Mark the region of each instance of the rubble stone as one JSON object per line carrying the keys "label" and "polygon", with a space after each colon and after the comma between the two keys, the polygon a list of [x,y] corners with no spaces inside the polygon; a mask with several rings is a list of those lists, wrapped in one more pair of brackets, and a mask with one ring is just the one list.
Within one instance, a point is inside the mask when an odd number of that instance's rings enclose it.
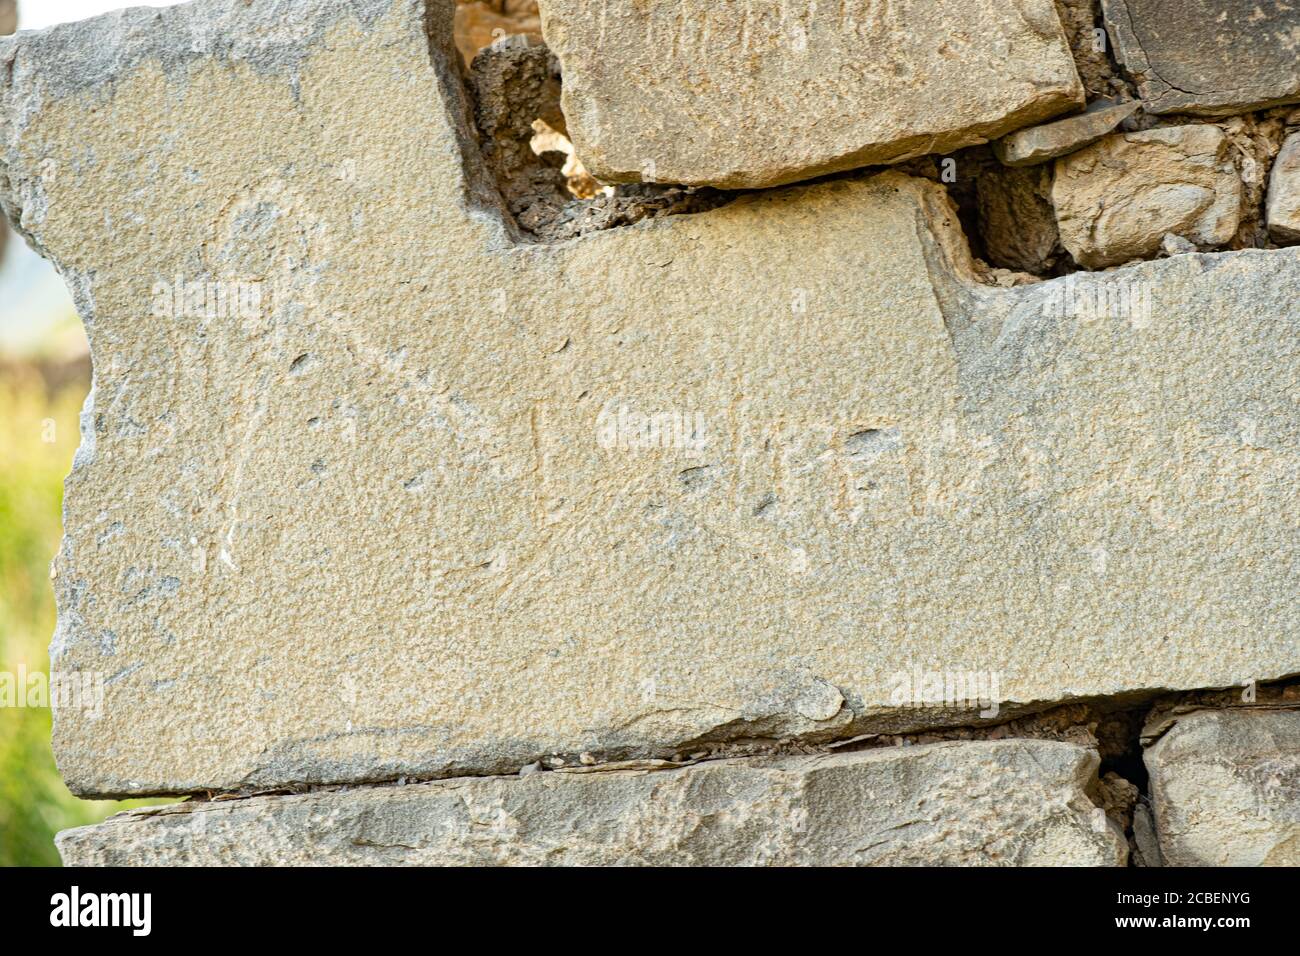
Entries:
{"label": "rubble stone", "polygon": [[1093,145],[1056,161],[1052,196],[1063,245],[1085,269],[1103,268],[1159,252],[1166,234],[1172,233],[1205,248],[1219,247],[1233,238],[1242,216],[1243,189],[1231,157],[1229,140],[1218,126],[1198,124],[1110,135]]}
{"label": "rubble stone", "polygon": [[1055,261],[1059,246],[1059,233],[1051,200],[1051,169],[1044,167],[1032,168],[991,168],[977,179],[977,198],[981,235],[989,261],[997,266],[1038,274],[1044,273]]}

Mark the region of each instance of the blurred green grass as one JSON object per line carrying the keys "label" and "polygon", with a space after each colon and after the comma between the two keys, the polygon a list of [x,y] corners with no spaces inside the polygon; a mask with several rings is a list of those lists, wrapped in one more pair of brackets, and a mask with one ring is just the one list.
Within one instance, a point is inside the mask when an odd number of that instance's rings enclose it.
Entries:
{"label": "blurred green grass", "polygon": [[[88,368],[83,361],[53,369],[32,363],[0,365],[0,672],[48,672],[47,646],[54,628],[55,613],[49,567],[60,541],[63,483],[78,443],[78,413],[88,387]],[[56,768],[50,746],[51,713],[48,708],[0,707],[0,866],[39,866],[60,864],[52,838],[58,830],[96,822],[126,806],[159,801],[83,801],[66,789]]]}

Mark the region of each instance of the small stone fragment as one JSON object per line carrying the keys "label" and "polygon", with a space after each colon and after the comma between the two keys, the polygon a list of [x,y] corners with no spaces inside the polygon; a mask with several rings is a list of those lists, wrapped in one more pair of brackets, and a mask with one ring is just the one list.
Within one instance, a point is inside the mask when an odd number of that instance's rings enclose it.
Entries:
{"label": "small stone fragment", "polygon": [[1051,171],[1047,168],[1001,168],[994,166],[978,177],[976,187],[980,229],[988,259],[995,266],[1037,274],[1045,273],[1054,263],[1059,245],[1059,234],[1051,199]]}
{"label": "small stone fragment", "polygon": [[1189,240],[1172,233],[1167,233],[1163,238],[1161,245],[1162,251],[1168,256],[1198,252],[1196,245]]}
{"label": "small stone fragment", "polygon": [[1159,114],[1174,113],[1219,116],[1300,100],[1300,59],[1296,55],[1296,39],[1300,34],[1300,5],[1289,3],[1262,3],[1250,0],[1102,0],[1105,16],[1117,59],[1136,78],[1146,111]]}
{"label": "small stone fragment", "polygon": [[1139,100],[1117,103],[1113,101],[1098,101],[1084,113],[1009,134],[993,144],[993,149],[1000,161],[1009,166],[1026,166],[1038,164],[1074,152],[1091,144],[1112,131],[1141,107]]}
{"label": "small stone fragment", "polygon": [[1300,132],[1290,134],[1285,140],[1272,169],[1268,187],[1266,216],[1269,236],[1275,243],[1286,244],[1300,242]]}
{"label": "small stone fragment", "polygon": [[1300,866],[1300,710],[1242,709],[1197,711],[1177,718],[1170,729],[1145,752],[1145,762],[1150,775],[1150,794],[1159,845],[1165,866]]}
{"label": "small stone fragment", "polygon": [[1052,196],[1063,245],[1083,268],[1097,269],[1152,255],[1161,249],[1166,234],[1172,233],[1205,248],[1225,245],[1234,236],[1242,215],[1242,185],[1231,159],[1229,142],[1223,131],[1214,125],[1188,125],[1112,135],[1085,149],[1057,160]]}
{"label": "small stone fragment", "polygon": [[735,188],[769,187],[863,166],[892,163],[969,146],[1083,106],[1085,98],[1053,0],[978,0],[957,4],[926,0],[884,5],[875,0],[844,0],[836,4],[791,4],[777,0],[725,3],[708,0],[650,3],[641,0],[542,0],[540,6],[546,40],[561,60],[565,78],[564,109],[579,158],[603,182],[655,182]]}

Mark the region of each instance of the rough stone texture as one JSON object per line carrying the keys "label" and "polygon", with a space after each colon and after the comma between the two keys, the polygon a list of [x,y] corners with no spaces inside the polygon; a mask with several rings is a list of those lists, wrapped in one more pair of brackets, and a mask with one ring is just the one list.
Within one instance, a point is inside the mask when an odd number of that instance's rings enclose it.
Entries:
{"label": "rough stone texture", "polygon": [[1201,711],[1181,716],[1144,755],[1150,778],[1151,801],[1161,856],[1166,866],[1300,866],[1300,710],[1238,710]]}
{"label": "rough stone texture", "polygon": [[1090,145],[1112,131],[1140,108],[1140,101],[1131,101],[1123,103],[1100,99],[1084,113],[1010,134],[994,143],[993,149],[999,160],[1010,166],[1025,166],[1036,165],[1076,151]]}
{"label": "rough stone texture", "polygon": [[1056,0],[1056,5],[1075,63],[1089,100],[1117,97],[1131,98],[1132,92],[1123,77],[1118,75],[1108,51],[1109,43],[1102,25],[1100,0]]}
{"label": "rough stone texture", "polygon": [[[0,36],[12,34],[17,29],[17,17],[16,0],[0,0]],[[0,263],[3,263],[9,230],[3,214],[0,212]]]}
{"label": "rough stone texture", "polygon": [[540,20],[536,0],[457,0],[455,15],[455,41],[465,64],[469,66],[478,52],[505,37],[520,35],[534,41],[541,41]]}
{"label": "rough stone texture", "polygon": [[1236,167],[1243,186],[1243,200],[1241,221],[1236,233],[1226,248],[1263,248],[1270,245],[1265,218],[1266,199],[1269,175],[1285,137],[1284,108],[1227,118],[1219,123],[1230,140]]}
{"label": "rough stone texture", "polygon": [[1287,137],[1274,163],[1270,176],[1267,196],[1266,217],[1269,236],[1274,241],[1280,243],[1291,243],[1300,242],[1300,131]]}
{"label": "rough stone texture", "polygon": [[1117,58],[1137,81],[1144,108],[1151,113],[1183,113],[1217,116],[1268,106],[1300,101],[1300,60],[1295,53],[1300,30],[1300,6],[1280,0],[1102,0],[1106,20]]}
{"label": "rough stone texture", "polygon": [[1155,830],[1154,818],[1148,800],[1142,799],[1134,806],[1132,823],[1133,835],[1130,857],[1131,865],[1141,867],[1156,867],[1164,865],[1160,854],[1158,839]]}
{"label": "rough stone texture", "polygon": [[[95,350],[95,385],[66,499],[65,539],[54,568],[60,620],[52,649],[56,667],[105,675],[103,714],[58,709],[53,741],[64,778],[78,794],[178,792],[508,772],[547,756],[657,757],[736,737],[817,739],[974,721],[983,704],[925,699],[906,678],[917,671],[993,671],[1004,707],[1142,689],[1216,686],[1299,671],[1295,529],[1298,252],[1187,256],[1001,291],[978,284],[943,187],[894,172],[745,196],[724,207],[549,244],[519,241],[473,143],[446,7],[434,7],[432,50],[416,0],[208,3],[133,11],[0,43],[0,198],[70,282]],[[263,302],[246,317],[159,300],[180,279],[260,281]],[[619,428],[620,412],[658,417],[660,432]],[[1093,306],[1119,290],[1134,308],[1108,317]]]}
{"label": "rough stone texture", "polygon": [[1232,160],[1229,141],[1223,131],[1214,125],[1185,125],[1108,136],[1092,146],[1057,161],[1052,195],[1063,245],[1085,268],[1100,268],[1155,254],[1169,232],[1204,247],[1220,246],[1231,240],[1241,220],[1243,189]]}
{"label": "rough stone texture", "polygon": [[849,0],[836,4],[800,4],[777,0],[724,4],[703,0],[658,4],[634,0],[542,0],[544,36],[561,61],[565,78],[564,109],[579,157],[597,179],[610,182],[653,181],[728,188],[772,186],[862,166],[890,163],[976,144],[1083,105],[1084,95],[1052,0],[983,0],[953,5],[931,0]]}
{"label": "rough stone texture", "polygon": [[1054,263],[1059,247],[1059,234],[1054,211],[1050,198],[1052,178],[1050,168],[1024,168],[988,169],[977,180],[977,200],[981,235],[989,261],[995,265],[1036,274],[1046,271]]}
{"label": "rough stone texture", "polygon": [[58,845],[66,865],[865,865],[1123,865],[1128,853],[1123,837],[1085,793],[1096,777],[1097,754],[1068,744],[1020,740],[883,749],[846,755],[705,763],[681,769],[534,774],[513,778],[460,779],[436,783],[174,806],[122,814],[105,823],[60,833]]}

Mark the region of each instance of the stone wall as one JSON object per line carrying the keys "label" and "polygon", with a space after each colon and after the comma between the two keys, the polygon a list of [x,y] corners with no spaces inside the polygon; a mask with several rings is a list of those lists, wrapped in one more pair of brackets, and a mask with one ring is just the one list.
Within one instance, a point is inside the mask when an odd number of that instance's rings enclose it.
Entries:
{"label": "stone wall", "polygon": [[540,0],[540,30],[529,4],[409,0],[202,0],[0,40],[0,207],[69,281],[94,349],[95,385],[67,492],[52,659],[87,699],[56,709],[54,748],[68,787],[85,796],[187,794],[191,800],[61,835],[63,858],[72,863],[1033,864],[1300,863],[1297,508],[1300,83],[1280,50],[1300,22],[1294,11],[1143,29],[1160,4],[1038,0],[878,5]]}

